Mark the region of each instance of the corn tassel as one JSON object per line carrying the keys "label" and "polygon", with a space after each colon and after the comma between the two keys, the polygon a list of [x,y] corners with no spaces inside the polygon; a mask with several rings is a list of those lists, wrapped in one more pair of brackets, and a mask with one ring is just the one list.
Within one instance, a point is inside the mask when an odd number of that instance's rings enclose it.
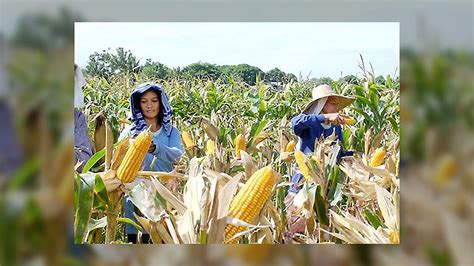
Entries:
{"label": "corn tassel", "polygon": [[[269,198],[276,182],[277,175],[270,166],[262,168],[253,174],[232,201],[228,215],[238,219],[247,223],[251,223],[255,220]],[[225,243],[237,243],[240,238],[238,237],[230,240],[233,236],[245,230],[244,226],[227,225],[225,232]]]}
{"label": "corn tassel", "polygon": [[311,177],[310,172],[308,166],[305,164],[304,155],[305,157],[304,153],[299,150],[298,149],[295,153],[295,159],[299,168],[301,172],[305,178],[308,183],[311,179]]}
{"label": "corn tassel", "polygon": [[288,142],[288,143],[285,148],[285,152],[292,152],[294,149],[296,145],[295,141],[292,141]]}
{"label": "corn tassel", "polygon": [[150,147],[152,140],[152,133],[148,130],[141,132],[131,144],[122,162],[118,168],[117,173],[117,178],[124,183],[128,183],[133,182],[137,173],[140,168],[143,161]]}
{"label": "corn tassel", "polygon": [[240,151],[243,150],[245,151],[246,147],[246,143],[245,138],[241,135],[243,134],[239,134],[235,139],[235,150],[236,156],[239,160],[241,158],[241,154]]}
{"label": "corn tassel", "polygon": [[209,139],[208,141],[207,139],[206,146],[206,150],[208,155],[210,155],[214,153],[215,149],[215,142],[213,140]]}
{"label": "corn tassel", "polygon": [[386,153],[384,148],[382,147],[380,148],[378,148],[374,153],[369,163],[370,168],[371,167],[375,167],[379,166],[383,163],[385,156]]}

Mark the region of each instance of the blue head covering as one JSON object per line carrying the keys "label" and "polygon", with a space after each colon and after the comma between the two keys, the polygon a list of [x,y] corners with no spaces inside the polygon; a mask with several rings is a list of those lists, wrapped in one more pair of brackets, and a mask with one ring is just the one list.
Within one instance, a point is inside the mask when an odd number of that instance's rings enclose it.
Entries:
{"label": "blue head covering", "polygon": [[160,98],[160,111],[163,115],[163,120],[161,125],[165,131],[167,136],[169,137],[173,128],[171,123],[171,119],[173,112],[171,107],[169,104],[168,99],[164,90],[160,85],[153,83],[142,83],[136,88],[132,92],[130,99],[131,117],[129,118],[133,125],[131,131],[133,136],[137,135],[148,127],[139,107],[139,101],[144,92],[150,89],[154,90]]}

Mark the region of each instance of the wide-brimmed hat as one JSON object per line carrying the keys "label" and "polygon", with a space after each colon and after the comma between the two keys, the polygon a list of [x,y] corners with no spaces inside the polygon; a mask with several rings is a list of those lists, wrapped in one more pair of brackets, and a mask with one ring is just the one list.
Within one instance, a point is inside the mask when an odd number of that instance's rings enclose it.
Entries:
{"label": "wide-brimmed hat", "polygon": [[338,111],[339,111],[353,102],[356,99],[351,97],[340,95],[334,92],[330,86],[326,84],[322,84],[312,89],[312,100],[306,106],[303,112],[307,113],[314,103],[320,99],[326,97],[331,97],[329,96],[336,98],[337,100]]}

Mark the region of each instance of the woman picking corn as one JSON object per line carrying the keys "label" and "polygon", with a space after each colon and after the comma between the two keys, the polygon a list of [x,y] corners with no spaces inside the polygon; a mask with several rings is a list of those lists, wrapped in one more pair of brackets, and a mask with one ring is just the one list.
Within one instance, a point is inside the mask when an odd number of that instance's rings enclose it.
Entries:
{"label": "woman picking corn", "polygon": [[[170,172],[173,170],[173,164],[184,154],[179,131],[171,123],[171,119],[173,112],[164,89],[159,85],[152,83],[143,83],[133,90],[130,99],[131,118],[132,125],[128,125],[120,134],[119,139],[120,140],[130,136],[134,138],[141,132],[149,128],[152,133],[152,141],[141,167],[144,170]],[[133,226],[126,224],[125,230],[128,237],[128,241],[135,243],[137,238],[137,230]],[[125,216],[134,220],[133,213],[133,205],[130,200],[126,196],[125,205]],[[143,242],[148,242],[150,236],[144,235]]]}
{"label": "woman picking corn", "polygon": [[[345,156],[352,156],[354,152],[345,150],[342,134],[341,124],[344,124],[345,117],[338,113],[345,107],[352,103],[354,98],[343,96],[335,93],[329,85],[323,84],[312,89],[312,101],[307,104],[303,112],[295,117],[291,119],[292,128],[294,132],[299,138],[296,148],[306,154],[313,153],[316,140],[330,136],[335,132],[337,139],[340,143],[341,149],[338,155],[338,161]],[[293,199],[304,183],[304,177],[297,168],[291,179],[293,184],[290,188],[287,196],[285,199],[285,203],[288,209],[288,226],[289,228],[287,237],[292,238],[295,233],[304,233],[306,224],[304,220],[296,216],[291,216]]]}

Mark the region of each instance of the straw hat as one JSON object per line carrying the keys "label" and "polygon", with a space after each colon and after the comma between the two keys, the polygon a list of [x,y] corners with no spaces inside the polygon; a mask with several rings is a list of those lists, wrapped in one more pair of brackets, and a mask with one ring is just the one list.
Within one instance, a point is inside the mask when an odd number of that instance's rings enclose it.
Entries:
{"label": "straw hat", "polygon": [[336,98],[337,100],[338,111],[339,111],[350,104],[356,99],[354,98],[340,95],[335,93],[330,86],[326,84],[322,84],[312,89],[312,101],[307,104],[303,112],[306,113],[312,106],[316,101],[322,98],[331,96],[332,97]]}

